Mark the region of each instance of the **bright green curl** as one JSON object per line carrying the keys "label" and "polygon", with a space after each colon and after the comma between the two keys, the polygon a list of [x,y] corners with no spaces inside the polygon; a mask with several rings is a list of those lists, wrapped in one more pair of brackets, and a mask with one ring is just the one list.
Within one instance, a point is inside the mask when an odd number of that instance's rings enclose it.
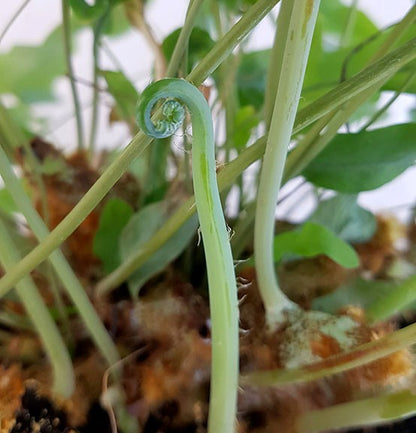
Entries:
{"label": "bright green curl", "polygon": [[[205,251],[209,287],[212,333],[212,367],[208,432],[213,433],[234,433],[238,377],[238,311],[237,292],[233,261],[226,225],[223,214],[217,185],[214,146],[214,136],[210,110],[205,99],[195,86],[184,80],[178,79],[165,79],[152,84],[144,90],[140,99],[137,112],[137,121],[142,131],[156,138],[171,136],[180,126],[185,114],[182,103],[186,105],[191,115],[193,140],[192,151],[192,164],[195,199]],[[161,110],[156,110],[156,120],[154,124],[151,118],[156,102],[163,100]]]}

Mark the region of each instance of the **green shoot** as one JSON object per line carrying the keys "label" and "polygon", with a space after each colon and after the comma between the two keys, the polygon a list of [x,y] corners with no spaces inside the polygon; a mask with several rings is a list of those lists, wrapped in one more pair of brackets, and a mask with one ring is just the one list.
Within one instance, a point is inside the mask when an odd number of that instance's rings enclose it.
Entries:
{"label": "green shoot", "polygon": [[[186,104],[191,114],[193,129],[192,162],[195,199],[205,251],[209,287],[212,330],[212,364],[209,419],[208,428],[209,433],[220,432],[234,432],[237,400],[238,366],[238,315],[237,290],[234,272],[233,260],[216,180],[216,173],[213,129],[210,110],[204,97],[195,87],[184,80],[166,79],[157,82],[145,89],[140,98],[138,109],[138,122],[142,130],[156,138],[162,138],[172,135],[180,125],[185,116],[184,108],[177,100]],[[151,118],[152,108],[159,99],[165,99],[162,109],[163,118],[153,124]]]}

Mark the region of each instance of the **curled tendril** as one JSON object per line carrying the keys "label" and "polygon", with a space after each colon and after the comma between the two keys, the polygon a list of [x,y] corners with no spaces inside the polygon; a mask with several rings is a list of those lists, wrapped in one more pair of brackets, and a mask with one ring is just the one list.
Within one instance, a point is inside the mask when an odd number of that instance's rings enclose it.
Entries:
{"label": "curled tendril", "polygon": [[[192,124],[192,167],[195,198],[205,253],[207,268],[212,330],[211,334],[212,344],[212,370],[208,432],[234,432],[238,379],[238,311],[237,290],[233,262],[226,223],[223,214],[217,184],[213,129],[210,110],[204,97],[195,86],[184,80],[178,79],[165,79],[152,84],[144,90],[139,101],[137,112],[137,121],[143,132],[156,138],[163,138],[173,134],[181,124],[185,116],[185,109],[182,103],[186,105],[190,113]],[[155,123],[151,118],[155,106],[160,100],[164,101],[161,107],[154,113]]]}
{"label": "curled tendril", "polygon": [[180,102],[175,99],[167,99],[162,106],[162,111],[163,119],[157,120],[155,127],[155,133],[159,134],[158,138],[163,138],[168,137],[175,133],[182,124],[185,118],[185,108]]}

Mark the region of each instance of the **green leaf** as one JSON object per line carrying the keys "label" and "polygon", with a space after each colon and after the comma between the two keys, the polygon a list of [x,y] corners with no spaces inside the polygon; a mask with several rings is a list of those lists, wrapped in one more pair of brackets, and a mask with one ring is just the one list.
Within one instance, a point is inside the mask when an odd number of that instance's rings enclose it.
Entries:
{"label": "green leaf", "polygon": [[359,260],[357,255],[353,248],[335,235],[335,234],[323,226],[317,223],[307,222],[298,230],[290,231],[277,235],[274,239],[274,260],[276,262],[282,259],[284,255],[291,254],[303,257],[312,257],[322,254],[326,255],[339,264],[347,268],[356,268],[359,264]]}
{"label": "green leaf", "polygon": [[356,193],[377,188],[392,180],[413,164],[416,158],[416,124],[401,124],[371,131],[352,134],[338,134],[331,142],[308,166],[303,173],[307,180],[319,186],[346,193]]}
{"label": "green leaf", "polygon": [[234,124],[234,140],[233,140],[235,148],[238,150],[242,150],[246,145],[252,133],[252,129],[258,125],[259,119],[256,114],[255,110],[253,106],[244,106],[240,107],[236,114]]}
{"label": "green leaf", "polygon": [[[322,2],[315,29],[306,71],[300,105],[303,106],[312,102],[340,82],[344,61],[351,53],[354,47],[374,34],[378,29],[362,11],[354,11],[352,31],[346,38],[344,33],[350,14],[350,9],[337,0],[326,2]],[[353,56],[354,62],[354,69],[349,63],[347,70],[348,77],[362,69],[368,60],[370,56],[381,42],[381,37],[367,47]],[[343,46],[340,45],[342,40]]]}
{"label": "green leaf", "polygon": [[244,53],[241,57],[241,61],[238,69],[237,78],[237,88],[240,101],[240,105],[252,105],[257,111],[264,105],[264,96],[266,84],[267,69],[269,64],[270,50],[263,50],[248,53]]}
{"label": "green leaf", "polygon": [[377,27],[364,12],[356,9],[351,18],[351,8],[338,0],[321,2],[319,18],[321,20],[323,31],[325,35],[331,36],[331,42],[327,42],[328,45],[333,47],[335,42],[339,43],[344,36],[345,29],[349,19],[353,19],[352,26],[352,31],[348,40],[343,39],[344,45],[350,47],[355,46],[376,33],[378,29]]}
{"label": "green leaf", "polygon": [[26,46],[16,46],[7,53],[0,54],[0,93],[9,93],[11,92],[24,102],[28,103],[53,99],[51,87],[53,79],[65,73],[64,52],[62,46],[62,30],[59,26],[51,33],[41,46],[34,47]]}
{"label": "green leaf", "polygon": [[[198,224],[197,215],[191,218],[159,249],[129,278],[128,282],[129,290],[133,297],[137,296],[142,286],[152,277],[161,271],[183,251],[194,235]],[[168,207],[166,202],[156,202],[145,207],[133,216],[123,231],[120,241],[120,245],[122,260],[126,260],[129,256],[137,251],[160,228],[168,216]]]}
{"label": "green leaf", "polygon": [[100,72],[106,80],[109,91],[114,98],[116,103],[116,111],[119,117],[129,123],[135,124],[135,115],[137,102],[139,95],[137,91],[133,85],[123,73],[114,71],[102,70]]}
{"label": "green leaf", "polygon": [[334,197],[324,201],[320,202],[318,207],[308,219],[309,222],[314,222],[319,223],[335,233],[338,237],[347,242],[354,243],[361,243],[371,238],[375,232],[377,225],[375,216],[370,212],[364,209],[357,204],[357,195],[349,195],[339,194]]}
{"label": "green leaf", "polygon": [[[214,45],[215,44],[208,32],[199,27],[193,27],[189,40],[188,55],[188,70],[191,70],[194,65],[203,58]],[[171,58],[173,52],[180,33],[181,28],[178,28],[167,36],[162,43],[162,49],[164,54],[167,59]]]}
{"label": "green leaf", "polygon": [[379,298],[368,307],[367,312],[367,317],[372,322],[384,320],[406,309],[409,309],[409,305],[416,301],[416,276],[412,276],[399,284],[389,293],[385,296]]}
{"label": "green leaf", "polygon": [[102,262],[105,273],[110,273],[119,266],[121,262],[120,258],[119,239],[122,231],[133,214],[133,210],[127,203],[120,199],[110,199],[105,205],[101,214],[98,229],[94,238],[93,249],[94,253]]}
{"label": "green leaf", "polygon": [[68,167],[66,162],[63,158],[59,158],[52,156],[47,155],[44,159],[40,165],[40,172],[45,175],[49,176],[61,173],[61,177],[68,169]]}
{"label": "green leaf", "polygon": [[334,292],[315,299],[312,303],[312,309],[318,310],[334,314],[340,309],[348,305],[355,305],[365,309],[370,305],[378,300],[382,299],[394,291],[397,285],[398,284],[390,281],[374,280],[365,280],[358,278],[341,286]]}
{"label": "green leaf", "polygon": [[103,33],[107,36],[118,36],[125,32],[131,28],[130,24],[126,16],[125,8],[124,4],[125,0],[110,0],[111,10],[107,18],[103,29]]}

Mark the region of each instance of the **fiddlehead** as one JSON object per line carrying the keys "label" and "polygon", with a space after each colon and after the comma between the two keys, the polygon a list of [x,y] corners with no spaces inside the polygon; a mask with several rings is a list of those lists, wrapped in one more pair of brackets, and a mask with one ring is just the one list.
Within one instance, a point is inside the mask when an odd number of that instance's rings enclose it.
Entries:
{"label": "fiddlehead", "polygon": [[[208,276],[212,332],[212,369],[208,428],[209,432],[233,433],[234,429],[238,376],[238,311],[237,292],[233,262],[226,226],[221,206],[216,177],[213,130],[211,115],[207,102],[198,89],[185,80],[175,79],[166,79],[157,82],[146,88],[142,94],[138,105],[137,118],[139,125],[144,132],[156,138],[166,137],[174,133],[184,118],[185,112],[182,102],[187,106],[191,116],[193,132],[192,159],[193,179],[196,205],[204,244]],[[165,99],[160,111],[154,116],[159,119],[152,122],[151,115],[156,103],[161,99]]]}

